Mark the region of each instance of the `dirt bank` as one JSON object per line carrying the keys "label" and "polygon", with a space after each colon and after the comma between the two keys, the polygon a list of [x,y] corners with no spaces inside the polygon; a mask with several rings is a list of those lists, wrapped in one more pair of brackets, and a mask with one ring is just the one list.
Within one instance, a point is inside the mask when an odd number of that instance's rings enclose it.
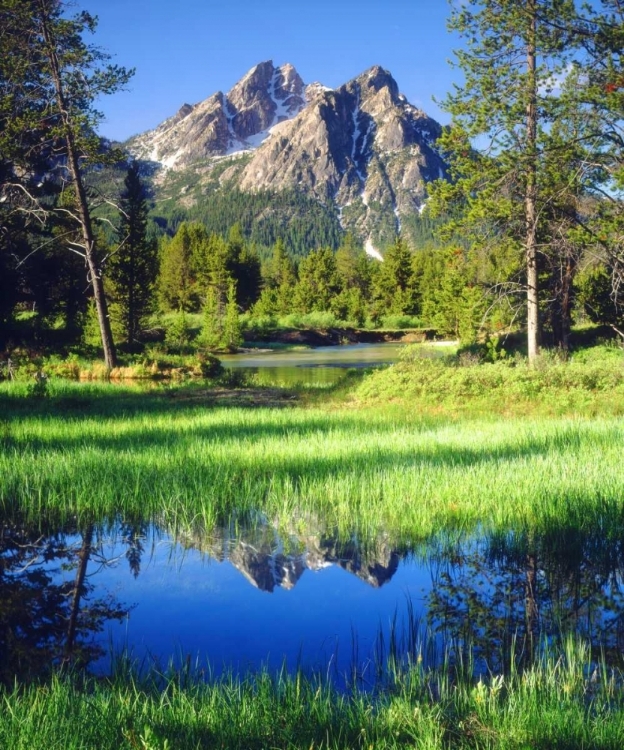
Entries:
{"label": "dirt bank", "polygon": [[383,330],[373,330],[328,328],[326,329],[277,329],[260,334],[254,331],[245,331],[245,341],[252,342],[268,342],[295,345],[322,346],[361,343],[382,343],[387,342],[410,343],[421,343],[435,338],[435,329]]}

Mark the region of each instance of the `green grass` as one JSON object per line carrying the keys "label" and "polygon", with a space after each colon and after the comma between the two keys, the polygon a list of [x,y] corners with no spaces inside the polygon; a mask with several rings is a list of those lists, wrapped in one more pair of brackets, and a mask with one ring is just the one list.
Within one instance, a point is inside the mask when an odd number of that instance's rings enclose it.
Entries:
{"label": "green grass", "polygon": [[[518,363],[490,365],[412,359],[367,377],[350,393],[292,408],[217,406],[206,388],[180,387],[148,391],[103,383],[77,384],[52,379],[39,398],[28,382],[0,383],[0,512],[5,522],[21,518],[47,527],[65,520],[156,519],[170,529],[196,527],[208,532],[214,524],[260,511],[278,525],[313,518],[347,536],[355,530],[362,540],[380,534],[412,545],[442,531],[532,529],[535,533],[571,529],[620,540],[624,521],[624,474],[622,467],[624,380],[620,351],[599,348],[565,363],[545,359],[534,369]],[[419,662],[397,669],[394,683],[381,692],[339,694],[325,684],[297,676],[263,674],[208,683],[185,671],[154,680],[122,668],[109,680],[58,674],[51,682],[0,689],[0,748],[114,748],[152,750],[187,748],[619,748],[624,746],[623,678],[576,641],[544,654],[527,670],[476,680],[448,666],[428,672]]]}
{"label": "green grass", "polygon": [[503,419],[488,417],[466,420],[421,415],[416,408],[257,408],[217,407],[204,397],[204,392],[184,389],[147,392],[103,384],[99,387],[51,382],[51,396],[39,400],[25,396],[27,384],[0,385],[0,511],[6,516],[25,515],[28,519],[83,517],[145,516],[185,524],[200,523],[207,528],[236,514],[260,511],[276,521],[311,514],[346,534],[355,528],[363,535],[386,532],[397,538],[422,538],[441,528],[542,526],[560,518],[575,526],[605,513],[614,517],[624,511],[624,472],[620,469],[624,422],[620,417]]}
{"label": "green grass", "polygon": [[355,391],[354,398],[358,404],[398,402],[409,403],[409,408],[450,415],[472,415],[495,414],[509,416],[524,416],[535,414],[544,417],[562,415],[624,415],[624,353],[620,347],[610,346],[596,347],[573,354],[568,362],[554,355],[544,354],[532,368],[525,360],[512,358],[491,364],[478,362],[469,355],[451,355],[445,361],[432,357],[424,347],[418,345],[406,348],[402,361],[381,373],[374,373]]}
{"label": "green grass", "polygon": [[594,748],[619,750],[624,744],[624,697],[620,674],[591,663],[582,644],[569,642],[558,652],[543,657],[524,672],[475,681],[445,668],[433,673],[415,664],[398,676],[392,690],[376,695],[355,691],[341,695],[328,686],[300,675],[259,676],[208,683],[185,671],[154,682],[123,671],[110,681],[57,676],[50,684],[0,690],[0,746],[5,750],[83,749],[114,750],[182,750],[193,748],[307,748],[341,749],[440,748]]}

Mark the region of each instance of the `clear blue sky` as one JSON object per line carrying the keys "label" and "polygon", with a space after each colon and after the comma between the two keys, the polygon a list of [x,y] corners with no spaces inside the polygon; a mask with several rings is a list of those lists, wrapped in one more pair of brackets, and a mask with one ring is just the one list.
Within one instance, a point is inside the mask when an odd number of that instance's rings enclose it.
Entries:
{"label": "clear blue sky", "polygon": [[99,17],[99,26],[91,41],[111,53],[116,64],[137,68],[128,90],[102,99],[98,106],[105,115],[100,134],[120,140],[153,127],[176,112],[183,103],[197,103],[219,90],[226,91],[258,62],[272,59],[277,66],[290,61],[307,84],[316,81],[335,88],[375,64],[390,70],[407,99],[443,123],[449,119],[432,101],[432,97],[442,98],[460,74],[447,65],[458,42],[445,29],[450,5],[444,0],[226,0],[76,0],[76,10],[85,9]]}

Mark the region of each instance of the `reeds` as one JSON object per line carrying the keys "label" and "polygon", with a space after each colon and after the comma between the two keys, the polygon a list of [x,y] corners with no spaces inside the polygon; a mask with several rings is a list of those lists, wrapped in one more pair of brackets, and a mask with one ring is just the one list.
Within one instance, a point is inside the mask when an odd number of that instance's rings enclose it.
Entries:
{"label": "reeds", "polygon": [[621,513],[624,507],[624,472],[620,471],[624,424],[621,418],[577,419],[562,418],[495,421],[486,419],[457,422],[390,410],[265,409],[219,408],[194,400],[185,402],[182,391],[145,393],[113,386],[66,385],[45,399],[20,398],[20,384],[8,388],[6,383],[0,394],[0,512],[33,518],[162,518],[172,525],[189,524],[198,517],[206,525],[259,511],[279,523],[310,513],[348,534],[355,529],[365,536],[385,531],[395,538],[423,538],[443,528],[507,528],[527,525],[537,528],[554,520],[583,527],[595,517]]}
{"label": "reeds", "polygon": [[604,748],[621,749],[624,738],[624,697],[621,674],[591,661],[584,643],[570,639],[558,652],[544,653],[532,667],[507,675],[491,675],[475,679],[444,667],[430,672],[415,664],[402,673],[391,690],[375,694],[361,691],[339,692],[322,680],[296,675],[262,673],[238,679],[230,676],[214,682],[171,673],[165,680],[138,676],[130,667],[109,681],[72,675],[58,676],[49,684],[0,690],[0,745],[6,750],[54,748],[79,748],[160,750],[194,748],[381,748]]}

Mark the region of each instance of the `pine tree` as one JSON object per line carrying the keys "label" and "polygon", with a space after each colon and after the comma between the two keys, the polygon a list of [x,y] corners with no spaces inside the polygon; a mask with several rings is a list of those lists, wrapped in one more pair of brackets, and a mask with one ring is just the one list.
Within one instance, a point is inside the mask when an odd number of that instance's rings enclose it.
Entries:
{"label": "pine tree", "polygon": [[166,310],[183,310],[189,313],[196,305],[196,277],[193,260],[193,229],[188,223],[182,223],[173,239],[163,239],[160,254],[160,265],[158,281],[158,287],[161,306]]}
{"label": "pine tree", "polygon": [[228,288],[227,302],[225,312],[225,316],[223,324],[223,338],[222,342],[225,348],[234,351],[241,345],[243,340],[242,335],[239,317],[239,311],[237,302],[236,285],[234,281],[230,281]]}
{"label": "pine tree", "polygon": [[449,26],[465,39],[465,48],[456,52],[466,82],[447,97],[444,106],[453,115],[453,126],[443,135],[440,144],[451,164],[452,184],[436,183],[432,190],[431,206],[438,215],[451,213],[460,218],[448,223],[451,232],[459,232],[477,248],[489,249],[496,243],[507,253],[510,246],[524,255],[524,283],[527,305],[527,338],[529,359],[533,361],[539,352],[539,255],[549,249],[550,236],[540,223],[543,207],[552,197],[542,191],[545,164],[558,157],[545,149],[544,137],[550,126],[562,115],[562,102],[555,89],[556,81],[565,75],[572,50],[572,28],[575,11],[573,0],[476,0],[453,8]]}
{"label": "pine tree", "polygon": [[206,294],[202,315],[202,326],[200,334],[199,342],[201,346],[209,350],[217,350],[221,348],[224,336],[224,315],[215,287],[209,287]]}
{"label": "pine tree", "polygon": [[379,268],[375,278],[373,294],[383,312],[394,314],[410,314],[415,312],[415,298],[414,279],[412,267],[412,253],[401,238],[397,238],[394,244],[388,248],[384,255],[384,259]]}
{"label": "pine tree", "polygon": [[148,207],[143,184],[140,178],[138,163],[133,162],[128,169],[124,183],[125,189],[121,196],[120,219],[118,234],[120,242],[118,249],[111,259],[110,276],[115,285],[116,296],[121,308],[122,318],[126,339],[131,344],[138,341],[142,323],[153,307],[154,287],[158,268],[157,259],[157,250],[155,242],[146,240]]}
{"label": "pine tree", "polygon": [[333,298],[340,292],[340,283],[336,267],[335,253],[329,248],[320,248],[313,251],[301,261],[299,268],[299,280],[293,292],[293,305],[295,310],[304,314],[316,311],[326,311],[330,310]]}
{"label": "pine tree", "polygon": [[594,199],[594,210],[585,223],[583,238],[591,247],[591,262],[601,258],[601,269],[594,269],[598,286],[604,291],[603,271],[611,280],[610,307],[605,298],[593,307],[593,318],[609,324],[624,338],[624,222],[624,127],[622,115],[624,111],[624,6],[620,0],[600,0],[583,7],[583,15],[578,19],[577,30],[578,38],[586,54],[577,95],[584,107],[591,112],[594,128],[594,137],[586,144],[591,152],[586,162],[592,166],[592,188],[589,192]]}
{"label": "pine tree", "polygon": [[71,19],[65,16],[66,5],[58,0],[0,0],[0,18],[3,34],[0,104],[0,145],[3,167],[10,179],[2,185],[5,198],[14,200],[16,194],[28,198],[21,208],[42,223],[48,223],[55,213],[42,203],[36,190],[29,190],[35,169],[53,158],[56,164],[63,156],[66,161],[66,177],[70,186],[71,206],[62,206],[63,215],[72,217],[77,233],[68,235],[67,243],[73,251],[83,255],[94,297],[106,364],[113,368],[117,359],[109,320],[102,273],[103,260],[98,254],[92,222],[91,211],[83,176],[84,166],[102,163],[105,157],[95,131],[100,116],[93,105],[101,95],[115,92],[127,82],[132,73],[118,66],[106,65],[107,56],[84,41],[83,35],[96,29],[96,19],[84,11]]}

